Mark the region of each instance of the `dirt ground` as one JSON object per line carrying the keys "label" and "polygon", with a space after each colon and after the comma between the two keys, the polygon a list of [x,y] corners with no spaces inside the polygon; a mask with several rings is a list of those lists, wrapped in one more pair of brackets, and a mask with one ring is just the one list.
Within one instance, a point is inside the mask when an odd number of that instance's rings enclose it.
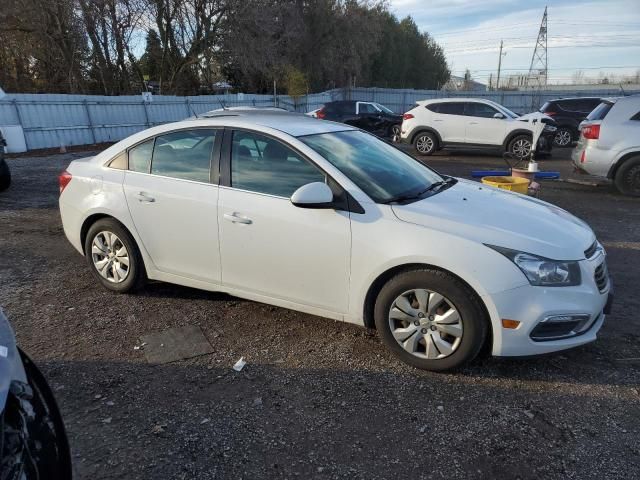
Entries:
{"label": "dirt ground", "polygon": [[[541,197],[588,221],[609,252],[609,267],[616,286],[616,301],[596,343],[543,358],[513,360],[485,358],[455,374],[437,374],[415,370],[399,362],[384,349],[375,333],[359,327],[218,294],[159,283],[151,284],[136,295],[117,295],[104,290],[93,280],[84,261],[64,238],[57,206],[57,175],[71,160],[87,153],[72,152],[67,154],[9,159],[14,184],[0,196],[0,302],[15,328],[20,346],[42,367],[54,390],[66,421],[77,479],[343,478],[356,479],[389,478],[640,479],[640,200],[622,197],[609,188],[545,181]],[[214,349],[213,354],[161,366],[148,365],[141,350],[133,350],[141,335],[186,325],[199,325]],[[468,177],[472,169],[502,167],[501,157],[469,153],[441,154],[427,160],[428,164],[445,173]],[[542,167],[569,175],[568,151],[557,151]],[[248,363],[240,374],[230,367],[243,355]]]}

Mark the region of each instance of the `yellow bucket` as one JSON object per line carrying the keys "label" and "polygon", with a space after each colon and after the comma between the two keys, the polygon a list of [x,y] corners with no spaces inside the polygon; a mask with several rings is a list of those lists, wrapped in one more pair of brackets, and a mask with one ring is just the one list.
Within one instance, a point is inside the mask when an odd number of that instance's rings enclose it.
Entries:
{"label": "yellow bucket", "polygon": [[530,181],[528,179],[509,176],[488,176],[481,179],[482,183],[488,185],[495,187],[512,191],[523,194],[527,194]]}

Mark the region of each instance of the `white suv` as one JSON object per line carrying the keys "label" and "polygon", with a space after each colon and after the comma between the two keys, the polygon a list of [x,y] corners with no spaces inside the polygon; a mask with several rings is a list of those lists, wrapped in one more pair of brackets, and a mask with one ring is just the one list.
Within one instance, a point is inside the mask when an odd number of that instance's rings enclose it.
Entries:
{"label": "white suv", "polygon": [[579,141],[572,153],[572,159],[576,167],[582,171],[595,176],[605,177],[613,180],[617,188],[624,194],[640,196],[640,95],[612,99],[607,99],[594,109],[581,125],[581,132]]}
{"label": "white suv", "polygon": [[[503,106],[490,100],[467,98],[450,98],[433,100],[419,101],[414,108],[404,114],[401,130],[401,142],[413,144],[417,152],[422,155],[430,155],[439,149],[453,147],[498,148],[508,152],[519,158],[526,158],[531,153],[532,129],[527,117],[521,117]],[[536,150],[540,153],[550,153],[555,127],[547,125],[540,138]],[[553,123],[551,117],[543,120],[548,123]]]}

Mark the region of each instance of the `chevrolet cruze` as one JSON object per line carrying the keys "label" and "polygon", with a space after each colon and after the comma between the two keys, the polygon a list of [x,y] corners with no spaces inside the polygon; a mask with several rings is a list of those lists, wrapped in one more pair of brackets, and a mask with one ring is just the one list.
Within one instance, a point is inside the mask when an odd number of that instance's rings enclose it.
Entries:
{"label": "chevrolet cruze", "polygon": [[119,142],[93,158],[73,161],[60,176],[60,208],[65,234],[77,251],[84,255],[95,279],[114,292],[130,292],[151,279],[214,291],[374,328],[391,351],[408,364],[430,370],[448,370],[473,360],[485,345],[495,356],[526,356],[567,349],[595,340],[612,298],[604,251],[589,226],[567,212],[545,202],[438,173],[375,136],[349,126],[289,113],[220,111],[206,117],[153,127]]}

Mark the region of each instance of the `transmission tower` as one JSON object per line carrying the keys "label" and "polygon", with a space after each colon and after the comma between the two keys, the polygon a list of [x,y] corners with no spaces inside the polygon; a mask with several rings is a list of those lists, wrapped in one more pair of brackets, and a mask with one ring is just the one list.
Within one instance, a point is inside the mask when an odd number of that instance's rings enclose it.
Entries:
{"label": "transmission tower", "polygon": [[547,83],[547,75],[548,71],[547,62],[547,7],[545,7],[535,47],[530,66],[530,68],[527,79],[527,85],[532,88],[540,89],[546,87]]}

